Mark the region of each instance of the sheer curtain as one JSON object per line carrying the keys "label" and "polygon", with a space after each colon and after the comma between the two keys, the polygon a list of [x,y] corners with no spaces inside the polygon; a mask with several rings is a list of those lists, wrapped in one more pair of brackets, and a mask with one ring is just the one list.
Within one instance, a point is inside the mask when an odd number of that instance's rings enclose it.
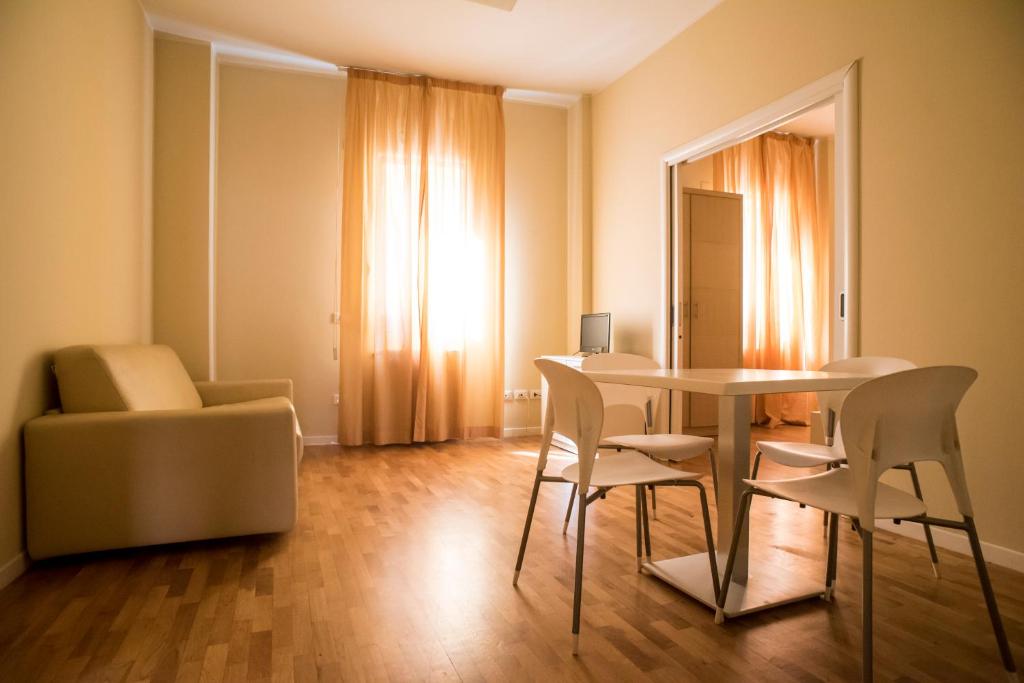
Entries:
{"label": "sheer curtain", "polygon": [[[745,367],[780,369],[817,369],[827,361],[829,345],[829,286],[831,238],[827,225],[818,221],[813,141],[796,136],[768,133],[713,155],[714,189],[744,194],[744,276],[743,351]],[[782,422],[808,424],[812,398],[810,394],[786,394],[758,397],[755,409],[757,422],[775,424]]]}
{"label": "sheer curtain", "polygon": [[351,69],[348,74],[342,216],[339,441],[345,445],[403,443],[502,435],[503,355],[504,126],[501,88]]}

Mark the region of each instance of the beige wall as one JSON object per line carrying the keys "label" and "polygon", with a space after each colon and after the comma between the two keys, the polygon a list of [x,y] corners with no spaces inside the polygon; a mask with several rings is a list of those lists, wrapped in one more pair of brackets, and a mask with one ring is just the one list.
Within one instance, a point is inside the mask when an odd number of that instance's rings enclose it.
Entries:
{"label": "beige wall", "polygon": [[147,209],[150,147],[146,141],[152,35],[136,0],[93,3],[26,1],[0,3],[0,124],[5,133],[0,179],[0,335],[3,351],[0,355],[0,573],[23,549],[21,425],[57,402],[49,367],[52,350],[75,343],[136,342],[148,338]]}
{"label": "beige wall", "polygon": [[336,329],[329,319],[336,306],[335,259],[339,178],[339,137],[342,127],[345,85],[341,78],[222,64],[219,73],[216,257],[216,351],[217,377],[222,380],[288,376],[294,381],[296,410],[306,436],[332,436],[337,435],[337,408],[331,400],[338,391],[338,365],[332,356]]}
{"label": "beige wall", "polygon": [[691,163],[682,164],[677,167],[678,180],[680,187],[698,189],[713,190],[713,158],[709,156]]}
{"label": "beige wall", "polygon": [[[1018,489],[1024,477],[1024,461],[1018,455],[1017,413],[1024,402],[1024,355],[1019,350],[1024,331],[1024,271],[1019,262],[1024,250],[1024,165],[1024,130],[1020,125],[1024,63],[1024,4],[1017,2],[964,3],[955,1],[849,2],[728,0],[594,98],[594,306],[613,311],[619,350],[653,354],[659,297],[659,160],[662,153],[736,119],[856,59],[861,59],[862,353],[902,356],[921,364],[958,363],[977,367],[982,375],[961,408],[961,429],[978,521],[985,541],[1023,551],[1024,537]],[[939,512],[949,512],[948,498],[931,470],[924,483]],[[949,168],[973,169],[951,184]],[[615,281],[600,275],[615,270]]]}
{"label": "beige wall", "polygon": [[[531,361],[539,355],[564,353],[573,349],[566,349],[567,271],[567,111],[563,108],[512,101],[505,101],[506,142],[506,386],[510,389],[540,389],[540,376]],[[506,401],[505,428],[511,430],[540,426],[539,400]]]}
{"label": "beige wall", "polygon": [[167,344],[176,350],[194,380],[209,379],[209,217],[211,54],[210,45],[158,35],[155,42],[154,155],[153,188],[153,337],[155,342]]}

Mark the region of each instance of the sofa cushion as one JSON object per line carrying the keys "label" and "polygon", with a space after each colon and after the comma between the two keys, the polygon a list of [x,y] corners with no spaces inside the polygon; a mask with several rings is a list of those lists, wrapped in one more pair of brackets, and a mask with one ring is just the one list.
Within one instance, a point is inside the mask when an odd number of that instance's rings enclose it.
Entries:
{"label": "sofa cushion", "polygon": [[170,347],[160,345],[83,345],[64,348],[56,353],[54,364],[63,411],[67,413],[119,411],[168,410],[202,408],[202,401],[181,361]]}

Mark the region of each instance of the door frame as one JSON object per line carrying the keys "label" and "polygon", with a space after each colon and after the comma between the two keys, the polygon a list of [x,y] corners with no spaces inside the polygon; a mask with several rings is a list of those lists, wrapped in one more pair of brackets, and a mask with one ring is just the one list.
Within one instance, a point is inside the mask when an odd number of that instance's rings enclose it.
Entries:
{"label": "door frame", "polygon": [[661,236],[661,311],[658,334],[662,342],[656,350],[662,367],[669,367],[674,331],[672,321],[672,275],[677,222],[674,215],[676,194],[674,167],[683,162],[694,161],[762,134],[817,107],[834,102],[836,115],[835,148],[835,212],[833,242],[833,271],[831,299],[834,312],[832,329],[838,332],[830,338],[830,358],[834,360],[858,355],[860,351],[860,315],[859,258],[860,254],[859,83],[859,64],[855,61],[749,114],[663,154],[660,161],[662,229]]}

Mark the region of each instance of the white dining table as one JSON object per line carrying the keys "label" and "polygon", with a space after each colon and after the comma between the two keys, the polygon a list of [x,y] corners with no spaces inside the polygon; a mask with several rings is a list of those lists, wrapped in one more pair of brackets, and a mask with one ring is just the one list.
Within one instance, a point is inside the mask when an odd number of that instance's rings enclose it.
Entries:
{"label": "white dining table", "polygon": [[[750,435],[752,396],[764,394],[837,390],[848,390],[871,378],[867,376],[833,372],[755,369],[655,369],[651,370],[596,370],[583,373],[596,382],[649,387],[714,395],[718,396],[718,436],[717,447],[718,489],[715,496],[718,510],[716,549],[719,571],[723,573],[739,510],[740,497],[746,487],[742,480],[750,476]],[[738,547],[725,613],[730,617],[822,595],[824,588],[824,568],[821,579],[815,580],[783,568],[762,567],[754,578],[748,575],[749,545],[749,525],[745,525]],[[644,563],[643,570],[714,609],[715,600],[707,552]]]}

